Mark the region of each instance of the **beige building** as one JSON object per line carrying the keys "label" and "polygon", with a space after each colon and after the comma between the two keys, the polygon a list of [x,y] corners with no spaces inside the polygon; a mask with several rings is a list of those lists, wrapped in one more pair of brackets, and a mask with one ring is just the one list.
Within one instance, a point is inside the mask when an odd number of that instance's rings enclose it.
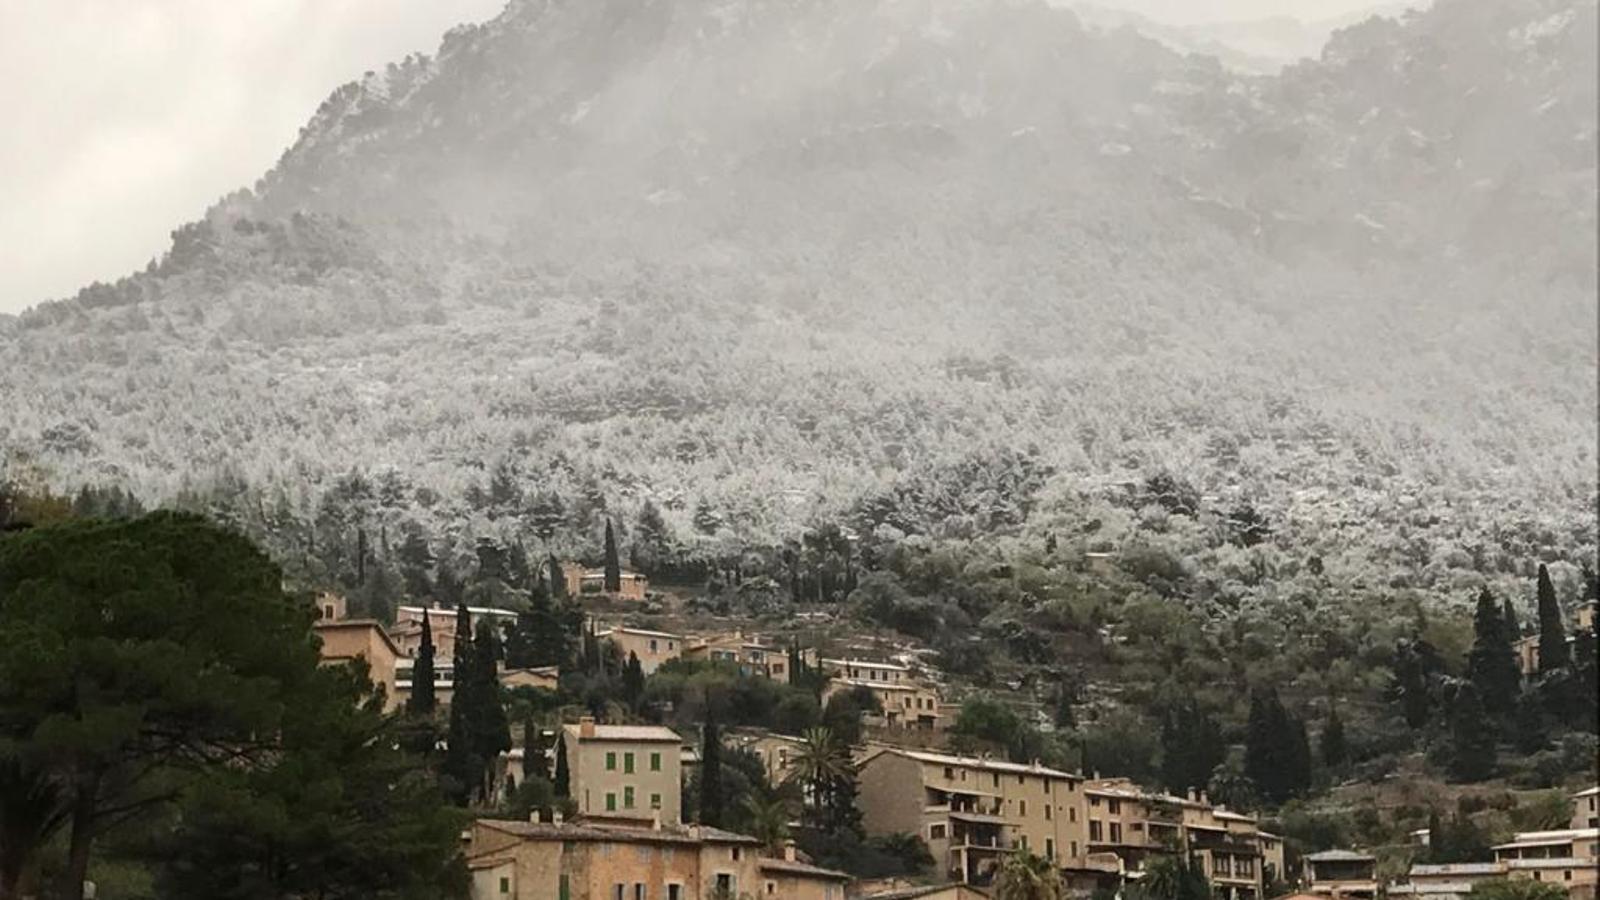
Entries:
{"label": "beige building", "polygon": [[1600,828],[1600,787],[1591,787],[1573,795],[1573,812],[1570,825],[1570,829],[1591,829]]}
{"label": "beige building", "polygon": [[881,747],[859,764],[859,800],[866,832],[874,834],[916,833],[928,846],[940,868],[954,881],[980,885],[991,883],[1005,853],[1024,848],[1054,861],[1059,867],[1076,867],[1087,848],[1087,831],[1081,817],[1081,776],[1037,765],[1023,765],[991,759]]}
{"label": "beige building", "polygon": [[914,678],[909,668],[900,664],[842,659],[821,659],[821,668],[830,677],[820,699],[825,704],[835,695],[859,688],[869,690],[882,706],[883,712],[880,720],[865,719],[868,723],[894,728],[918,728],[928,730],[939,730],[948,726],[949,720],[937,690]]}
{"label": "beige building", "polygon": [[550,823],[479,820],[472,827],[465,857],[472,877],[472,900],[698,900],[715,895],[790,900],[844,900],[849,876],[816,867],[796,859],[791,845],[780,859],[764,857],[755,838],[707,827],[672,825],[642,827],[589,820]]}
{"label": "beige building", "polygon": [[1493,848],[1497,862],[1505,866],[1508,878],[1538,881],[1561,887],[1574,897],[1593,900],[1600,877],[1600,828],[1586,827],[1574,829],[1517,833],[1512,841]]}
{"label": "beige building", "polygon": [[651,674],[664,662],[684,656],[685,640],[682,635],[620,626],[614,626],[595,634],[599,640],[608,640],[616,644],[624,661],[631,654],[636,655],[645,674]]}
{"label": "beige building", "polygon": [[616,725],[597,724],[592,717],[583,717],[578,723],[564,725],[562,743],[569,772],[571,796],[581,816],[649,821],[659,818],[662,823],[674,825],[681,822],[681,739],[673,730],[658,726]]}
{"label": "beige building", "polygon": [[401,656],[399,649],[379,622],[368,619],[338,619],[318,621],[312,627],[320,642],[319,656],[323,664],[346,664],[359,658],[365,660],[368,667],[370,680],[384,692],[386,711],[396,709],[402,699],[397,686],[397,665]]}
{"label": "beige building", "polygon": [[[585,594],[605,594],[603,568],[590,568],[572,560],[560,564],[568,596],[575,597]],[[620,572],[619,590],[608,595],[621,599],[637,601],[645,601],[648,590],[648,579],[641,574],[623,568]]]}
{"label": "beige building", "polygon": [[509,689],[524,687],[538,688],[552,691],[558,689],[560,676],[559,667],[551,666],[520,668],[507,668],[502,664],[498,675],[500,684]]}
{"label": "beige building", "polygon": [[[410,606],[400,606],[396,613],[396,621],[390,633],[404,655],[414,657],[420,647],[422,618],[427,617],[437,660],[448,659],[453,655],[457,615],[455,608]],[[517,614],[510,610],[488,607],[468,607],[474,629],[485,619],[494,622],[497,626],[516,622]]]}
{"label": "beige building", "polygon": [[736,631],[728,634],[702,636],[692,640],[684,653],[687,658],[736,663],[744,674],[765,678],[787,684],[790,678],[788,650],[761,642],[758,638]]}
{"label": "beige building", "polygon": [[1182,853],[1200,865],[1218,897],[1233,900],[1258,900],[1262,897],[1268,865],[1281,875],[1283,862],[1282,838],[1261,832],[1255,818],[1211,805],[1202,795],[1180,796],[1144,791],[1128,779],[1099,779],[1086,782],[1083,792],[1089,852],[1115,854],[1122,862],[1123,871],[1137,875],[1151,858]]}
{"label": "beige building", "polygon": [[1310,894],[1337,898],[1371,898],[1377,895],[1376,860],[1372,855],[1346,850],[1329,850],[1305,855]]}
{"label": "beige building", "polygon": [[793,764],[804,742],[801,738],[767,732],[745,732],[731,731],[724,733],[724,744],[732,749],[746,750],[752,753],[761,761],[769,783],[777,786],[785,781],[793,770]]}
{"label": "beige building", "polygon": [[1506,878],[1508,870],[1505,864],[1497,862],[1468,862],[1444,864],[1415,864],[1410,867],[1405,884],[1390,884],[1386,891],[1391,895],[1407,895],[1428,900],[1447,900],[1452,897],[1461,897],[1470,893],[1473,886],[1479,882]]}

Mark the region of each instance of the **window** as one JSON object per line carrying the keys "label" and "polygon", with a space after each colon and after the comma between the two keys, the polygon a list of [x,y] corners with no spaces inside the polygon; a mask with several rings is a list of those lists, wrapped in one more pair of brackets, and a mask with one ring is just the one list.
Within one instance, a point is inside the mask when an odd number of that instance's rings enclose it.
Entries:
{"label": "window", "polygon": [[1109,814],[1116,815],[1120,815],[1120,800],[1114,799],[1110,799],[1107,804]]}
{"label": "window", "polygon": [[1068,806],[1069,816],[1069,822],[1074,823],[1076,822],[1076,807]]}
{"label": "window", "polygon": [[635,770],[635,756],[633,752],[624,753],[623,761],[625,774],[632,774]]}
{"label": "window", "polygon": [[1111,842],[1120,844],[1122,841],[1122,833],[1121,824],[1113,821],[1110,825],[1110,838]]}
{"label": "window", "polygon": [[650,639],[649,644],[649,652],[653,654],[658,653],[658,644],[656,639]]}
{"label": "window", "polygon": [[626,885],[622,883],[616,883],[613,887],[612,895],[614,900],[626,900],[625,895]]}
{"label": "window", "polygon": [[1055,846],[1052,838],[1046,838],[1045,845],[1045,858],[1051,861],[1055,861]]}
{"label": "window", "polygon": [[667,900],[682,900],[683,893],[681,884],[674,883],[667,886]]}
{"label": "window", "polygon": [[658,810],[662,808],[662,795],[659,793],[652,793],[650,796],[650,801],[651,809]]}
{"label": "window", "polygon": [[736,880],[733,874],[727,873],[717,873],[715,880],[715,888],[720,893],[733,894],[736,889]]}
{"label": "window", "polygon": [[1572,881],[1572,874],[1571,870],[1564,870],[1563,875],[1565,881]]}
{"label": "window", "polygon": [[1019,800],[1019,815],[1025,817],[1027,814],[1027,804],[1026,800]]}
{"label": "window", "polygon": [[946,766],[943,771],[944,777],[947,780],[955,780],[954,771],[952,767]]}
{"label": "window", "polygon": [[731,859],[734,861],[739,861],[741,855],[739,846],[735,846],[730,849]]}
{"label": "window", "polygon": [[610,771],[616,770],[617,756],[615,752],[607,752],[605,755],[605,770]]}
{"label": "window", "polygon": [[625,786],[623,800],[624,808],[631,809],[635,807],[635,789],[631,786]]}
{"label": "window", "polygon": [[1052,820],[1052,807],[1047,802],[1044,808],[1044,818],[1048,821]]}
{"label": "window", "polygon": [[510,893],[510,879],[507,877],[501,877],[499,880],[499,892],[503,895]]}
{"label": "window", "polygon": [[1098,820],[1091,820],[1089,823],[1089,838],[1091,842],[1101,842],[1103,837],[1102,823]]}
{"label": "window", "polygon": [[1078,854],[1078,846],[1076,841],[1071,841],[1069,845],[1070,847],[1070,852],[1073,857],[1076,857]]}
{"label": "window", "polygon": [[617,798],[615,793],[609,791],[605,796],[605,807],[607,811],[614,811],[617,809],[616,802]]}
{"label": "window", "polygon": [[1019,845],[1021,849],[1025,851],[1028,850],[1028,841],[1026,835],[1021,835],[1019,838]]}
{"label": "window", "polygon": [[1017,781],[1018,785],[1025,785],[1026,780],[1024,775],[1019,774],[1017,777]]}
{"label": "window", "polygon": [[1140,822],[1133,822],[1130,827],[1131,831],[1138,832],[1142,832],[1144,829],[1144,823]]}
{"label": "window", "polygon": [[558,900],[570,900],[570,884],[568,875],[563,874],[559,876]]}
{"label": "window", "polygon": [[1240,857],[1235,860],[1235,871],[1237,875],[1248,877],[1253,876],[1254,872],[1254,859],[1247,857]]}
{"label": "window", "polygon": [[1000,775],[997,773],[993,773],[993,786],[999,789],[1000,785]]}
{"label": "window", "polygon": [[767,881],[765,885],[766,893],[773,896],[776,892],[776,883],[772,881]]}
{"label": "window", "polygon": [[645,884],[641,883],[635,883],[633,887],[633,896],[634,900],[646,900],[647,893]]}
{"label": "window", "polygon": [[1090,801],[1090,807],[1098,807],[1100,804],[1100,798],[1091,796]]}
{"label": "window", "polygon": [[662,760],[660,752],[652,752],[650,755],[649,765],[650,771],[655,772],[661,771]]}
{"label": "window", "polygon": [[932,840],[944,839],[946,835],[946,825],[942,823],[931,824],[929,830],[929,838]]}

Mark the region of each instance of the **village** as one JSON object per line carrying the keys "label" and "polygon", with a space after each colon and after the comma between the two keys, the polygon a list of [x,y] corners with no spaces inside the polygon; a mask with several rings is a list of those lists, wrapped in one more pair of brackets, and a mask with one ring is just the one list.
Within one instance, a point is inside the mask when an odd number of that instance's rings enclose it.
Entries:
{"label": "village", "polygon": [[[947,733],[961,708],[938,672],[906,648],[783,644],[739,627],[674,631],[632,623],[662,620],[663,599],[638,572],[608,573],[571,562],[560,564],[567,595],[583,600],[587,635],[648,677],[673,661],[701,659],[736,670],[739,677],[788,684],[800,668],[821,674],[820,703],[839,695],[870,696],[859,741],[848,748],[861,829],[870,837],[913,836],[933,859],[936,879],[863,878],[815,864],[791,839],[766,840],[701,823],[687,815],[687,791],[706,755],[705,735],[656,724],[601,721],[582,710],[537,735],[525,734],[492,765],[496,790],[508,797],[531,771],[559,773],[567,809],[536,809],[522,821],[481,815],[461,836],[475,900],[532,900],[545,897],[644,900],[750,896],[795,900],[842,900],[849,898],[960,900],[988,897],[1008,857],[1043,859],[1073,896],[1119,897],[1151,874],[1157,860],[1182,859],[1220,900],[1406,897],[1459,900],[1484,881],[1527,880],[1553,886],[1580,900],[1594,900],[1600,863],[1600,788],[1572,793],[1568,828],[1520,832],[1491,848],[1492,858],[1457,863],[1415,863],[1400,877],[1379,876],[1376,856],[1357,846],[1321,850],[1290,861],[1283,836],[1267,831],[1254,811],[1230,809],[1197,790],[1180,797],[1118,778],[951,749]],[[421,646],[435,648],[433,690],[442,707],[451,702],[458,609],[401,605],[393,625],[347,616],[343,597],[320,594],[316,625],[325,665],[362,660],[390,710],[403,706],[412,693]],[[715,734],[722,750],[754,755],[771,785],[808,785],[808,735],[732,726]],[[501,688],[556,691],[562,674],[556,666],[513,667],[498,665]],[[518,613],[491,607],[470,607],[472,620],[509,626]],[[1515,646],[1524,672],[1538,669],[1536,639]],[[1593,628],[1594,604],[1579,609],[1575,627]],[[814,789],[801,790],[805,807],[824,802]],[[1426,829],[1412,835],[1420,849],[1431,840]]]}

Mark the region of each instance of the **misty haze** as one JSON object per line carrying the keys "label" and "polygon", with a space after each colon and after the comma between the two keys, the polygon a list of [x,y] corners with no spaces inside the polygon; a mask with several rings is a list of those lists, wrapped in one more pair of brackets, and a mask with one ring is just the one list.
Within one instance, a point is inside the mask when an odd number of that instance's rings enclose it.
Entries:
{"label": "misty haze", "polygon": [[[1594,900],[1596,885],[1597,376],[1597,0],[1440,0],[1422,4],[1008,0],[512,0],[503,8],[393,11],[247,8],[110,10],[103,89],[73,80],[94,58],[52,53],[53,29],[93,29],[97,13],[28,8],[1,47],[39,70],[9,87],[39,124],[0,156],[0,235],[18,251],[1,280],[0,382],[0,898],[607,898],[1266,900],[1298,893],[1335,900]],[[176,40],[209,43],[205,76],[186,72]],[[112,276],[162,230],[171,241],[140,270]],[[116,88],[118,60],[138,58],[144,78]],[[405,53],[417,36],[445,28],[434,50]]]}

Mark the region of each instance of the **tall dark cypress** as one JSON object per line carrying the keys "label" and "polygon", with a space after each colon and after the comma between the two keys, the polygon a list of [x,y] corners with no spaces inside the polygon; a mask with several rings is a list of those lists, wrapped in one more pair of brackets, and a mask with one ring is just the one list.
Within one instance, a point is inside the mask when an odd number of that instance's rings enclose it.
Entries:
{"label": "tall dark cypress", "polygon": [[553,779],[553,787],[555,796],[560,799],[570,799],[571,795],[569,764],[567,758],[567,747],[564,732],[558,739],[555,755],[555,763]]}
{"label": "tall dark cypress", "polygon": [[1522,631],[1517,614],[1510,598],[1503,600],[1502,609],[1506,632],[1510,640],[1514,642],[1521,637]]}
{"label": "tall dark cypress", "polygon": [[567,583],[563,569],[553,553],[548,556],[547,562],[549,573],[551,596],[555,599],[564,599],[568,596]]}
{"label": "tall dark cypress", "polygon": [[542,728],[530,714],[523,721],[523,741],[524,759],[523,763],[524,781],[535,780],[549,780],[551,775]]}
{"label": "tall dark cypress", "polygon": [[721,750],[720,733],[713,714],[708,711],[702,735],[699,805],[699,824],[721,828],[723,822],[724,802],[720,760]]}
{"label": "tall dark cypress", "polygon": [[1474,642],[1468,656],[1467,676],[1475,688],[1476,701],[1491,715],[1503,718],[1512,711],[1520,685],[1520,674],[1505,627],[1503,612],[1486,587],[1480,592],[1474,617]]}
{"label": "tall dark cypress", "polygon": [[1462,781],[1480,781],[1493,776],[1497,762],[1495,729],[1487,726],[1484,720],[1487,711],[1476,685],[1469,680],[1459,685],[1449,710],[1450,739],[1450,752],[1447,767],[1452,777]]}
{"label": "tall dark cypress", "polygon": [[1336,706],[1330,706],[1329,716],[1324,725],[1320,740],[1320,745],[1324,766],[1335,772],[1341,771],[1350,758],[1344,728]]}
{"label": "tall dark cypress", "polygon": [[407,711],[418,716],[431,717],[436,707],[435,647],[433,641],[430,621],[431,617],[426,609],[422,618],[422,627],[420,643],[413,668],[411,693],[407,701]]}
{"label": "tall dark cypress", "polygon": [[468,711],[473,756],[481,762],[477,783],[479,800],[487,802],[490,798],[493,776],[492,760],[511,749],[510,728],[501,700],[498,679],[498,664],[501,658],[498,639],[492,623],[486,620],[477,625],[470,671],[470,705]]}
{"label": "tall dark cypress", "polygon": [[632,706],[637,707],[643,698],[645,687],[645,678],[640,661],[635,653],[630,652],[622,673],[622,693],[625,700]]}
{"label": "tall dark cypress", "polygon": [[606,524],[604,542],[604,591],[611,593],[620,592],[621,578],[620,560],[612,522],[608,517]]}
{"label": "tall dark cypress", "polygon": [[1570,661],[1569,652],[1560,607],[1546,566],[1542,564],[1538,567],[1537,588],[1539,631],[1539,669],[1541,673],[1550,673],[1566,667]]}

